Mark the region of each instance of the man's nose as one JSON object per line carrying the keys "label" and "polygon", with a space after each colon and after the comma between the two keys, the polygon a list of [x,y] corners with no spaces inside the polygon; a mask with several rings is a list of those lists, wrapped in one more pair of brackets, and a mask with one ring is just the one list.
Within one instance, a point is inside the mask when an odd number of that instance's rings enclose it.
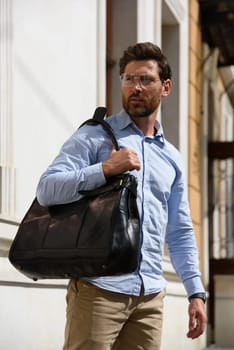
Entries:
{"label": "man's nose", "polygon": [[140,79],[135,78],[134,81],[133,85],[135,89],[140,90],[142,90],[142,85]]}

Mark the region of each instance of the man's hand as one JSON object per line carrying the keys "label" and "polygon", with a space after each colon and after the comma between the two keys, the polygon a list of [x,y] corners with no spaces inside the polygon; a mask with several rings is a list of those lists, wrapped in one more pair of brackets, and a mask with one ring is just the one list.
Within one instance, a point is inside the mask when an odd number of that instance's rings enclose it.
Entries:
{"label": "man's hand", "polygon": [[207,321],[207,317],[206,315],[204,303],[202,299],[198,298],[192,298],[190,302],[188,310],[189,316],[189,330],[187,334],[187,337],[194,339],[200,336],[204,331]]}
{"label": "man's hand", "polygon": [[102,163],[103,170],[105,177],[108,177],[124,173],[124,172],[134,170],[134,169],[139,170],[141,165],[137,154],[134,150],[127,148],[125,148],[118,151],[117,152],[114,148],[110,154],[110,158]]}

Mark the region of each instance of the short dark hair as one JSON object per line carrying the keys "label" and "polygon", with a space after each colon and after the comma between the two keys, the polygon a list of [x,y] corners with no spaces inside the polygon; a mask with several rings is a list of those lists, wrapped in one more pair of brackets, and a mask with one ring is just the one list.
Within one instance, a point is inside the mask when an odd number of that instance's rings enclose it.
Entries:
{"label": "short dark hair", "polygon": [[170,66],[167,61],[167,59],[162,52],[160,48],[156,45],[150,42],[141,42],[143,43],[138,43],[133,46],[129,46],[123,53],[123,55],[120,59],[119,64],[120,71],[120,75],[124,73],[126,65],[130,62],[136,60],[150,60],[150,59],[154,60],[158,63],[159,71],[159,75],[161,80],[171,79],[172,73]]}

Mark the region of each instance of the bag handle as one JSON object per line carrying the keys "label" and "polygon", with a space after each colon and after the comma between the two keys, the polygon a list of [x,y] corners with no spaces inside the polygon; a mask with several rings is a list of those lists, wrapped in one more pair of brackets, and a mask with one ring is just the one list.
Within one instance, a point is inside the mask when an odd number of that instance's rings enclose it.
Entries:
{"label": "bag handle", "polygon": [[106,114],[106,108],[104,107],[97,107],[94,113],[93,118],[87,120],[83,123],[81,124],[79,128],[86,124],[91,125],[96,125],[101,124],[104,129],[108,134],[109,135],[116,150],[117,151],[121,150],[120,149],[120,147],[113,131],[111,127],[104,119],[104,118]]}

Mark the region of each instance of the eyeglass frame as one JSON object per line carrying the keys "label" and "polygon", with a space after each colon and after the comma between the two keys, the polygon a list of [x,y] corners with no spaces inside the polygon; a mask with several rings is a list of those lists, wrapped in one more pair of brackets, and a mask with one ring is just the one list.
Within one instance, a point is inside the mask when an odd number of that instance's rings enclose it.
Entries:
{"label": "eyeglass frame", "polygon": [[[157,83],[155,82],[160,81],[163,83],[164,80],[162,79],[154,79],[154,77],[147,74],[142,74],[138,75],[122,73],[120,76],[120,81],[121,79],[122,86],[128,87],[132,87],[136,85],[136,83],[140,85],[142,87],[140,88],[148,89],[152,82],[153,83]],[[149,78],[147,82],[145,83],[140,79],[145,77]],[[124,77],[127,76],[131,79],[128,81],[124,80]],[[136,80],[137,77],[137,82]]]}

